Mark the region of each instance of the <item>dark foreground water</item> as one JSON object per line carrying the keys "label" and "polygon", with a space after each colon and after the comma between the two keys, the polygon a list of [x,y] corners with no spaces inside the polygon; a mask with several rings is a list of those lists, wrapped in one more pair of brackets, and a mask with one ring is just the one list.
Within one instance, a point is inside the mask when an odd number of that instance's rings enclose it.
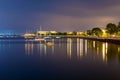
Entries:
{"label": "dark foreground water", "polygon": [[120,45],[113,44],[102,42],[86,40],[81,39],[77,38],[68,38],[66,39],[53,39],[54,44],[53,46],[47,45],[42,42],[38,42],[19,40],[0,40],[0,80],[87,80],[99,80],[120,80]]}

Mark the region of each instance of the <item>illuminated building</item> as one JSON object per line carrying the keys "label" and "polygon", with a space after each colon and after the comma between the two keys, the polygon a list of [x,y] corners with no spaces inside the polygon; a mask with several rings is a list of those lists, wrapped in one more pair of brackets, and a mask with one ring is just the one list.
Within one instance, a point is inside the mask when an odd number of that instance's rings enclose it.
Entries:
{"label": "illuminated building", "polygon": [[83,32],[77,32],[77,35],[83,35],[85,33]]}
{"label": "illuminated building", "polygon": [[67,32],[67,35],[72,35],[74,33],[72,32]]}
{"label": "illuminated building", "polygon": [[37,34],[40,35],[46,35],[53,34],[57,34],[57,31],[37,31]]}
{"label": "illuminated building", "polygon": [[57,34],[59,32],[55,31],[49,31],[51,35],[52,34]]}
{"label": "illuminated building", "polygon": [[25,38],[31,38],[37,36],[33,33],[27,33],[23,35]]}
{"label": "illuminated building", "polygon": [[40,35],[46,35],[50,32],[48,31],[37,31],[37,34]]}

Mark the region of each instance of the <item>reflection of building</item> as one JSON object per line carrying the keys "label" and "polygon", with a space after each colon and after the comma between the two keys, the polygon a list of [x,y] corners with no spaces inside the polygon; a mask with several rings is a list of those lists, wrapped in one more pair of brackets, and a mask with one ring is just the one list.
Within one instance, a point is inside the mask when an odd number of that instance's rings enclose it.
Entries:
{"label": "reflection of building", "polygon": [[84,43],[83,45],[83,39],[79,39],[78,37],[77,42],[77,54],[78,58],[81,57],[83,57],[83,47]]}
{"label": "reflection of building", "polygon": [[87,52],[88,48],[86,47],[88,47],[87,42],[87,40],[85,40],[85,53],[87,56]]}
{"label": "reflection of building", "polygon": [[[25,43],[25,51],[27,56],[28,54],[28,56],[32,54],[35,54],[36,52],[40,54],[41,55],[47,56],[45,55],[49,52],[53,54],[54,54],[54,46],[50,46],[45,44],[41,42],[37,43],[39,44],[35,44],[35,43],[30,41],[29,43],[29,41]],[[54,40],[52,40],[52,43],[54,43]],[[49,51],[48,52],[48,50],[49,50]]]}
{"label": "reflection of building", "polygon": [[80,46],[80,40],[81,39],[77,38],[77,57],[79,58]]}
{"label": "reflection of building", "polygon": [[[106,63],[107,63],[108,59],[107,57],[108,51],[108,43],[106,42],[107,43],[103,42],[89,40],[87,41],[88,43],[87,47],[88,45],[88,50],[91,49],[93,50],[91,50],[92,56],[96,59],[98,59]],[[89,51],[86,52],[91,53]]]}
{"label": "reflection of building", "polygon": [[102,55],[103,61],[107,62],[107,58],[106,55],[107,55],[108,43],[103,43],[102,46]]}
{"label": "reflection of building", "polygon": [[71,60],[72,48],[72,40],[73,39],[69,38],[67,40],[67,55]]}
{"label": "reflection of building", "polygon": [[34,45],[33,43],[26,43],[25,46],[25,50],[27,55],[30,55],[32,53],[33,55],[33,51]]}
{"label": "reflection of building", "polygon": [[83,55],[83,47],[84,43],[83,45],[83,39],[80,39],[80,57],[84,56]]}

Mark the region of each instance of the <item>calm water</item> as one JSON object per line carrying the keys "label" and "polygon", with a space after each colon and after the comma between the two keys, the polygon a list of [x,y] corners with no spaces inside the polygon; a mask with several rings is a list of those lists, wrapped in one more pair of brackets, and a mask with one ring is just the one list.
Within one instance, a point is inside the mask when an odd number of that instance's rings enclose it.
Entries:
{"label": "calm water", "polygon": [[54,45],[52,46],[47,45],[42,42],[36,42],[20,40],[7,40],[9,41],[0,40],[0,80],[87,80],[85,79],[92,80],[96,79],[107,80],[120,80],[120,45],[113,44],[102,42],[87,40],[85,40],[77,38],[67,38],[63,39],[53,39]]}

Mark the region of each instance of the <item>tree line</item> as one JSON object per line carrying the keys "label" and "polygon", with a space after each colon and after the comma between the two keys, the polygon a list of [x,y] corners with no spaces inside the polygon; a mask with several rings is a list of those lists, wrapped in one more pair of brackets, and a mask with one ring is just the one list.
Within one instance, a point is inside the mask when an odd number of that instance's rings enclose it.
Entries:
{"label": "tree line", "polygon": [[[120,35],[120,21],[117,25],[112,23],[108,23],[106,26],[105,31],[105,33],[111,36],[113,35],[118,36]],[[98,28],[100,27],[94,27],[96,28],[92,28],[92,30],[87,30],[87,35],[90,36],[98,36],[98,37],[103,35],[103,33],[102,29]]]}

